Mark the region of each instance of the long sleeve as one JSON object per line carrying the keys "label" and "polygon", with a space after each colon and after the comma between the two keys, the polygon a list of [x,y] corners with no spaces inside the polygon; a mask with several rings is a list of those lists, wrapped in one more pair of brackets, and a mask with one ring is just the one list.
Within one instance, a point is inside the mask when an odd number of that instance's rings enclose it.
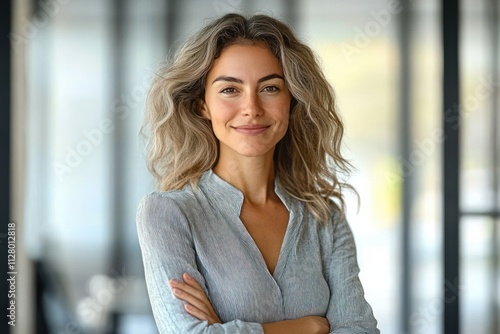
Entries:
{"label": "long sleeve", "polygon": [[330,235],[334,238],[330,255],[325,262],[326,272],[331,293],[327,314],[327,317],[330,323],[330,334],[378,334],[377,324],[370,306],[364,298],[364,291],[358,276],[359,272],[356,255],[356,249],[352,232],[346,220],[342,219],[333,224],[334,233]]}
{"label": "long sleeve", "polygon": [[197,280],[208,295],[204,278],[198,270],[192,234],[186,217],[173,200],[161,193],[154,193],[147,195],[141,202],[137,214],[137,230],[142,253],[146,282],[154,317],[160,334],[239,334],[264,334],[262,324],[235,320],[222,324],[208,325],[207,321],[201,321],[190,315],[184,310],[183,303],[173,295],[168,283],[170,279],[180,280],[185,271]]}

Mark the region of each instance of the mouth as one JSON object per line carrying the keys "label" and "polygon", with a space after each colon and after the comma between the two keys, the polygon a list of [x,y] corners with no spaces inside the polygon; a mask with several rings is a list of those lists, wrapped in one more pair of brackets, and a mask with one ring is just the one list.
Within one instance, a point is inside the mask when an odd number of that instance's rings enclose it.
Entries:
{"label": "mouth", "polygon": [[234,130],[242,134],[252,135],[253,134],[259,134],[265,131],[269,128],[270,128],[270,125],[243,125],[241,126],[237,126],[233,127]]}

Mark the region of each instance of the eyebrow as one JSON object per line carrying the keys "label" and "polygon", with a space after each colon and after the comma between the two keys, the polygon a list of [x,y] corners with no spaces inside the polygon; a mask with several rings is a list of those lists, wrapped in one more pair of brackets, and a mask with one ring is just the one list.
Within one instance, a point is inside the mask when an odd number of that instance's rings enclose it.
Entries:
{"label": "eyebrow", "polygon": [[[233,82],[242,84],[243,80],[240,79],[235,77],[227,76],[220,76],[213,80],[212,84],[213,84],[218,81],[222,81]],[[268,75],[261,78],[257,81],[259,83],[276,78],[284,80],[284,76],[274,73],[269,75]]]}

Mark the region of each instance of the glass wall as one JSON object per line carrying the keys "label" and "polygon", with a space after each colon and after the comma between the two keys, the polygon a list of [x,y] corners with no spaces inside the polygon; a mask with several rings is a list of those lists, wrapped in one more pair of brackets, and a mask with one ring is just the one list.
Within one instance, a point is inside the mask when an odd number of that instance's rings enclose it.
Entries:
{"label": "glass wall", "polygon": [[461,38],[461,118],[462,124],[461,143],[462,147],[461,176],[462,191],[460,197],[463,214],[460,224],[461,232],[461,280],[460,291],[462,296],[461,309],[461,326],[465,333],[498,333],[500,329],[500,240],[499,235],[500,199],[500,140],[499,136],[500,122],[499,102],[500,98],[500,27],[499,23],[500,5],[497,1],[464,1],[461,15],[463,32]]}
{"label": "glass wall", "polygon": [[397,167],[398,143],[398,81],[399,77],[398,46],[398,12],[401,8],[391,9],[385,1],[366,1],[361,5],[351,2],[302,1],[299,5],[299,28],[302,35],[319,55],[325,72],[336,92],[338,105],[346,125],[345,152],[356,168],[350,180],[360,194],[360,207],[353,196],[348,203],[348,218],[354,232],[358,248],[358,259],[361,269],[361,277],[368,299],[373,307],[382,331],[389,333],[397,333],[401,289],[399,279],[401,274],[400,241],[400,182],[394,182],[390,174]]}
{"label": "glass wall", "polygon": [[442,291],[442,202],[441,198],[442,184],[441,166],[443,135],[441,122],[442,88],[442,71],[440,37],[440,2],[430,0],[425,1],[412,2],[414,12],[411,16],[410,73],[410,104],[412,125],[411,146],[406,162],[402,163],[404,170],[408,170],[411,176],[410,234],[411,264],[411,308],[408,321],[410,333],[442,333],[443,300]]}

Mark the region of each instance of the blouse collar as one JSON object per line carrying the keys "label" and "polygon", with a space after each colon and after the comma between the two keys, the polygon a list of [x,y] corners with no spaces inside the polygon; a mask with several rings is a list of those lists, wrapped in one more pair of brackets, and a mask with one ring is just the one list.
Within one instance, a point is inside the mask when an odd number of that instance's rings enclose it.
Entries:
{"label": "blouse collar", "polygon": [[[244,197],[243,193],[237,188],[221,178],[210,169],[201,176],[199,184],[203,191],[207,193],[211,199],[216,199],[212,203],[217,206],[223,211],[229,211],[233,214],[239,216],[242,208]],[[275,192],[289,211],[291,211],[293,202],[292,197],[285,191],[280,182],[279,177],[275,176],[274,187]]]}

